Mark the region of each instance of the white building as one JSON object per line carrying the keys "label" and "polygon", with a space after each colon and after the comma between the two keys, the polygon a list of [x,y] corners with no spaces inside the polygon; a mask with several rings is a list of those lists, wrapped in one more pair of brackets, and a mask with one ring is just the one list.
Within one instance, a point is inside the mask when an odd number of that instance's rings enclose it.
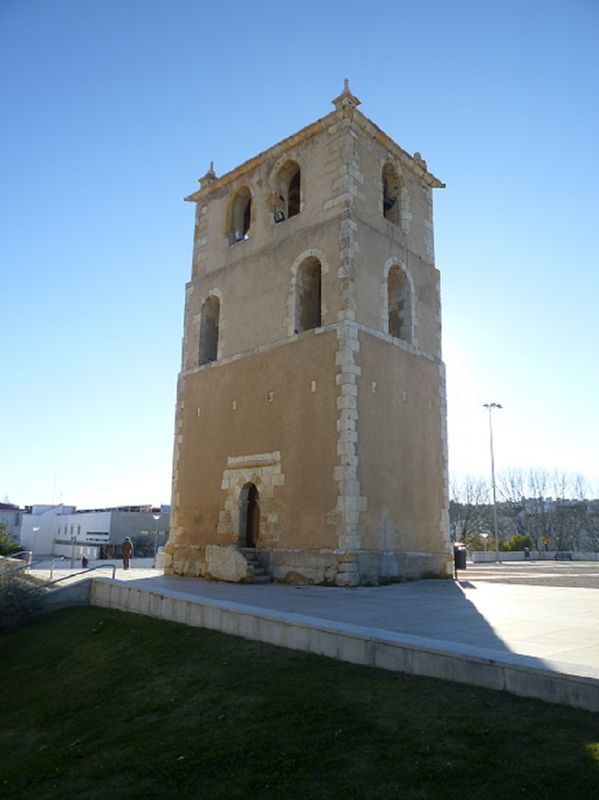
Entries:
{"label": "white building", "polygon": [[170,521],[170,505],[153,509],[149,506],[133,506],[87,510],[78,510],[73,506],[58,505],[54,506],[32,506],[30,513],[23,514],[21,537],[22,545],[31,550],[34,558],[53,555],[80,560],[84,555],[89,559],[114,558],[120,556],[120,547],[126,536],[133,538],[144,534],[151,537],[155,547],[164,543],[168,536]]}
{"label": "white building", "polygon": [[61,515],[70,513],[75,510],[74,506],[60,505],[33,505],[23,513],[20,535],[21,543],[24,548],[31,550],[34,558],[53,554],[54,541],[56,526],[56,519]]}

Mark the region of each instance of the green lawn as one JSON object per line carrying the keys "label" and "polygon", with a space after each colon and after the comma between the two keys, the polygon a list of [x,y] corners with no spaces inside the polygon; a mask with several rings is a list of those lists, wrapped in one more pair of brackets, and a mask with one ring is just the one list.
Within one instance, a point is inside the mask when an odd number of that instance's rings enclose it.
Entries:
{"label": "green lawn", "polygon": [[324,798],[479,799],[550,798],[585,800],[599,797],[599,716],[590,713],[499,693],[345,664],[172,623],[93,608],[79,608],[50,613],[22,631],[0,638],[2,685],[0,689],[0,798],[119,800],[126,798],[286,798]]}

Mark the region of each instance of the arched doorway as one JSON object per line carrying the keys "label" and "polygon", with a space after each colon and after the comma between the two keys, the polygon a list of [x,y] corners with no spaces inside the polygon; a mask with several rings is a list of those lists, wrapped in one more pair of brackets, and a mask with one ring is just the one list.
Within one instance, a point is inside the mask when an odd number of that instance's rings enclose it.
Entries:
{"label": "arched doorway", "polygon": [[257,546],[259,535],[260,514],[259,497],[259,493],[257,488],[254,483],[248,483],[243,488],[241,493],[240,502],[241,541],[243,546],[253,548]]}

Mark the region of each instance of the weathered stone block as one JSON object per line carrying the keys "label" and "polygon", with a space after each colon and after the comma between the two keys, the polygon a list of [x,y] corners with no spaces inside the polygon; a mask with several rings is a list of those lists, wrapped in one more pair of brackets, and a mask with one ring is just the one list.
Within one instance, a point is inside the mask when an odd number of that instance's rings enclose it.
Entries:
{"label": "weathered stone block", "polygon": [[248,579],[250,575],[250,569],[248,563],[241,552],[234,546],[207,545],[205,550],[206,564],[206,573],[207,577],[230,582],[240,582]]}

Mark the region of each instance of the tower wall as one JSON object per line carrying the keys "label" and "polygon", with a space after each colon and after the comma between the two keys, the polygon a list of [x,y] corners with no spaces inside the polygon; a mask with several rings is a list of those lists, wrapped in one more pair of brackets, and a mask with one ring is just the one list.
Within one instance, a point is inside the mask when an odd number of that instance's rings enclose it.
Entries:
{"label": "tower wall", "polygon": [[[444,374],[441,353],[439,274],[435,268],[432,231],[432,188],[440,185],[419,156],[409,156],[355,108],[358,101],[347,90],[335,101],[336,111],[218,179],[211,169],[201,181],[201,189],[187,199],[197,203],[192,278],[187,286],[182,365],[178,388],[171,535],[167,549],[167,573],[208,575],[207,546],[240,547],[247,543],[246,487],[254,484],[260,497],[258,555],[275,580],[335,582],[340,586],[447,571],[448,563]],[[298,302],[306,262],[317,264],[321,298],[315,330],[301,330]],[[287,208],[283,178],[290,160],[301,170],[301,203],[297,215],[276,222],[278,209]],[[205,308],[210,297],[217,325],[209,335],[218,341],[216,352],[206,348]]]}
{"label": "tower wall", "polygon": [[368,498],[367,506],[361,517],[361,549],[371,555],[362,559],[361,574],[388,577],[440,573],[447,560],[447,492],[445,464],[445,417],[442,366],[437,359],[427,359],[367,332],[361,332],[359,337],[361,374],[358,380],[358,457],[358,474],[362,493]]}
{"label": "tower wall", "polygon": [[[259,489],[261,506],[260,549],[330,551],[336,548],[335,527],[325,524],[326,516],[337,504],[337,488],[333,478],[336,459],[334,431],[337,417],[334,367],[336,347],[335,331],[306,332],[300,339],[211,366],[182,378],[179,426],[184,433],[179,444],[175,468],[177,527],[171,530],[170,548],[174,551],[173,571],[180,574],[203,574],[205,567],[204,550],[207,544],[244,545],[239,522],[239,500],[242,487],[252,481]],[[281,578],[294,569],[294,556],[288,564],[280,563]],[[320,560],[324,568],[327,558]]]}

